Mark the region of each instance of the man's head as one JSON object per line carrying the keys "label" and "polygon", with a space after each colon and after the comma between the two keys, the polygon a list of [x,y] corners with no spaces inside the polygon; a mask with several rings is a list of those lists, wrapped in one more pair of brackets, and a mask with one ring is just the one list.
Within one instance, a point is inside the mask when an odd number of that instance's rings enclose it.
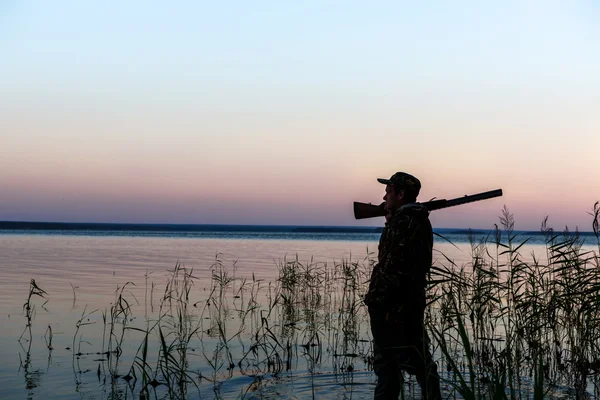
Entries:
{"label": "man's head", "polygon": [[400,207],[405,204],[416,202],[417,197],[420,191],[421,185],[420,181],[415,177],[409,174],[402,172],[397,172],[388,179],[377,178],[378,182],[386,185],[386,192],[383,199],[385,200],[388,213],[387,219]]}

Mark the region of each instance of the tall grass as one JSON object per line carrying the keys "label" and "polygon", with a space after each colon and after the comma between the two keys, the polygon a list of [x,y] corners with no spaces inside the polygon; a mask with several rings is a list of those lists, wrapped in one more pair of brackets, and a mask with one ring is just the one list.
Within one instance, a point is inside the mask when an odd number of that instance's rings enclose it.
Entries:
{"label": "tall grass", "polygon": [[493,236],[479,243],[471,242],[471,263],[459,267],[455,265],[440,265],[433,269],[434,281],[443,282],[432,287],[431,327],[447,368],[452,372],[451,386],[465,398],[516,399],[528,398],[541,399],[560,391],[570,393],[575,399],[584,399],[591,390],[597,396],[599,388],[596,377],[600,369],[600,320],[596,314],[600,303],[600,273],[599,264],[600,244],[597,231],[598,207],[596,203],[593,214],[593,224],[599,251],[583,250],[581,237],[577,231],[556,233],[548,228],[546,219],[540,228],[545,236],[547,252],[543,260],[539,255],[530,254],[527,262],[522,252],[528,239],[517,241],[513,217],[506,208],[501,218],[501,229],[496,229]]}

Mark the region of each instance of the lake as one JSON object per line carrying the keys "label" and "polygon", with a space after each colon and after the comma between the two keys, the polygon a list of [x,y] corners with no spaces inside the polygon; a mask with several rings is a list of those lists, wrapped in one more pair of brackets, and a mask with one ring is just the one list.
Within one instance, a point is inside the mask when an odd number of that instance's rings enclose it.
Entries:
{"label": "lake", "polygon": [[[302,227],[214,228],[192,229],[164,228],[116,229],[109,227],[37,227],[30,229],[6,225],[0,232],[0,316],[0,352],[2,356],[0,398],[83,399],[139,397],[142,385],[150,389],[151,398],[177,397],[202,398],[372,398],[375,378],[370,366],[370,332],[364,311],[346,315],[345,306],[359,297],[348,283],[348,275],[364,284],[376,255],[379,233],[370,228]],[[459,265],[472,261],[468,230],[441,230],[444,239],[436,237],[434,265],[448,264],[448,258]],[[183,389],[158,384],[161,368],[174,368],[181,365],[185,365],[184,379],[191,380]],[[320,280],[323,289],[314,289],[308,282],[298,290],[281,283],[290,276],[301,276]],[[542,236],[524,232],[519,237],[533,237],[523,254],[546,254]],[[31,278],[44,293],[43,297],[34,294],[31,301],[31,336],[24,306],[30,292]],[[311,304],[324,312],[318,319],[306,320]],[[407,386],[407,398],[418,395],[418,388]],[[475,241],[487,236],[489,232],[476,231]],[[163,327],[165,337],[161,339],[156,323]],[[143,344],[147,344],[147,356],[141,357]],[[177,354],[171,361],[160,354]],[[294,295],[295,303],[284,304]]]}

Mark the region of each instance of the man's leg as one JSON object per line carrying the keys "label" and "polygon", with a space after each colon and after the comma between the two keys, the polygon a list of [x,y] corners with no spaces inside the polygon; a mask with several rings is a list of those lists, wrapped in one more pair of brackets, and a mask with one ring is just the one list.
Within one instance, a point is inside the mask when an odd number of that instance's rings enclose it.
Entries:
{"label": "man's leg", "polygon": [[392,350],[380,348],[374,340],[374,360],[373,365],[374,371],[377,377],[377,384],[375,389],[374,398],[376,400],[397,400],[400,394],[403,378],[402,373],[398,366]]}
{"label": "man's leg", "polygon": [[373,368],[377,378],[377,383],[374,395],[374,400],[397,400],[400,393],[403,377],[398,364],[397,352],[391,340],[392,333],[389,325],[383,316],[376,313],[371,313],[371,329],[373,337]]}
{"label": "man's leg", "polygon": [[[416,379],[420,386],[422,393],[422,398],[428,400],[441,400],[440,377],[437,371],[437,366],[433,359],[430,350],[430,339],[421,321],[421,327],[420,331],[414,330],[414,346],[404,361],[402,368],[412,375],[415,375]],[[416,322],[417,327],[420,324]]]}

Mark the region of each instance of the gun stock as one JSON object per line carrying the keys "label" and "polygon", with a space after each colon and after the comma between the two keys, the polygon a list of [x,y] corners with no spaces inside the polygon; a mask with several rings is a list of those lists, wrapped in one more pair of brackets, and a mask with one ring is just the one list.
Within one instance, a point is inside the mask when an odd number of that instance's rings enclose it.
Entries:
{"label": "gun stock", "polygon": [[361,219],[385,216],[386,212],[384,208],[385,203],[381,203],[380,205],[373,205],[369,203],[354,202],[354,214],[356,219]]}
{"label": "gun stock", "polygon": [[[432,211],[468,203],[492,198],[502,196],[502,189],[497,189],[491,191],[475,194],[448,200],[444,199],[428,201],[428,202],[420,203]],[[356,219],[361,219],[385,216],[386,212],[384,208],[385,204],[375,205],[368,203],[354,202],[354,214]]]}

